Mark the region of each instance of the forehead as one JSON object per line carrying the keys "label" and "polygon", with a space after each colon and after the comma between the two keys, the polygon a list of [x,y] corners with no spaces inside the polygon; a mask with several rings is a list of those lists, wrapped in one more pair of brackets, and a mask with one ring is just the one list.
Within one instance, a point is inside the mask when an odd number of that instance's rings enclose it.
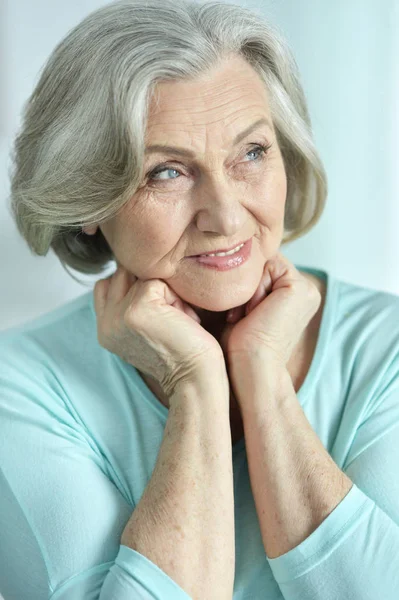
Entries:
{"label": "forehead", "polygon": [[[154,90],[154,94],[149,107],[146,135],[146,142],[160,142],[158,133],[163,132],[166,136],[187,131],[194,135],[225,135],[232,138],[262,116],[272,124],[268,94],[265,84],[253,68],[241,57],[235,57],[226,60],[210,71],[192,80],[180,80],[159,82]],[[161,141],[166,144],[167,139]]]}
{"label": "forehead", "polygon": [[[191,149],[173,146],[166,144],[151,144],[145,148],[145,153],[147,156],[155,153],[172,153],[179,156],[187,156],[191,158],[195,158],[195,154]],[[252,132],[263,126],[268,128],[272,133],[273,129],[273,126],[268,118],[262,117],[237,134],[231,143],[231,146],[235,146]]]}

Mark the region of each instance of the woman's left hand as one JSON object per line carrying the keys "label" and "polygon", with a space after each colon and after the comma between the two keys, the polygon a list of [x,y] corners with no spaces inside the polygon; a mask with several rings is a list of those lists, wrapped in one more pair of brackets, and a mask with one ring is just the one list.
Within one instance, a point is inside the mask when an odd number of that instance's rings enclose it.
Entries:
{"label": "woman's left hand", "polygon": [[315,285],[301,274],[289,260],[278,252],[274,257],[265,263],[262,277],[256,292],[248,302],[241,306],[233,309],[235,314],[232,322],[227,322],[222,334],[220,342],[229,366],[238,361],[248,364],[248,360],[260,354],[276,361],[285,368],[293,350],[298,343],[305,329],[318,310],[322,300],[320,292]]}

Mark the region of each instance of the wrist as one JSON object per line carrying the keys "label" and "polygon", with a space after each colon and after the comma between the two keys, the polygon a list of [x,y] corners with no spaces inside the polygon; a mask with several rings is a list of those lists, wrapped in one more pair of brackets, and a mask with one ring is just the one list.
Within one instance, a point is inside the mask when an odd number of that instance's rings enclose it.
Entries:
{"label": "wrist", "polygon": [[285,365],[273,356],[266,353],[258,353],[255,355],[242,355],[229,362],[229,371],[230,379],[234,384],[234,388],[237,401],[242,411],[262,397],[264,398],[265,394],[271,397],[276,397],[287,393],[287,391],[292,389],[292,382],[291,377]]}
{"label": "wrist", "polygon": [[170,397],[170,404],[185,401],[194,401],[194,403],[203,405],[208,404],[221,406],[223,408],[229,409],[229,400],[230,396],[228,376],[224,359],[220,360],[215,359],[215,362],[211,365],[203,365],[195,370],[190,377],[181,380],[176,384]]}
{"label": "wrist", "polygon": [[228,356],[228,361],[229,373],[233,371],[243,377],[239,377],[240,382],[248,378],[253,379],[263,374],[269,378],[271,378],[287,371],[286,365],[274,354],[265,350],[258,350],[258,351],[234,353],[230,353]]}

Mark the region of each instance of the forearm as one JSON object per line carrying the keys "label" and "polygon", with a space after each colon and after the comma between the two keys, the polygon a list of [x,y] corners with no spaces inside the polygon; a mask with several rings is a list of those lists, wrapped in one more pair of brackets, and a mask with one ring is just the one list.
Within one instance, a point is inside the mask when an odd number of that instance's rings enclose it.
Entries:
{"label": "forearm", "polygon": [[[233,482],[231,436],[229,422],[229,394],[228,385],[200,382],[185,385],[179,389],[171,400],[168,418],[163,439],[152,476],[122,535],[121,542],[146,556],[167,574],[194,599],[231,600],[233,591],[235,556]],[[217,373],[212,373],[212,380],[216,381]]]}
{"label": "forearm", "polygon": [[256,374],[247,367],[248,379],[242,410],[250,478],[266,554],[270,558],[281,556],[304,541],[339,504],[352,487],[352,482],[339,468],[326,450],[307,419],[298,400],[288,370],[268,363],[266,357]]}

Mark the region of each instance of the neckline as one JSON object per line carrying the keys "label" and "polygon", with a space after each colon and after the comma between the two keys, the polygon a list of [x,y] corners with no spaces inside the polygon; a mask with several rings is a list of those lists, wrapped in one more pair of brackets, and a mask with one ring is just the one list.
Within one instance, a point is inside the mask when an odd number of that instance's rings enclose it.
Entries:
{"label": "neckline", "polygon": [[[304,381],[297,393],[297,397],[302,407],[304,406],[309,395],[310,388],[314,385],[318,378],[331,334],[334,321],[332,318],[335,312],[335,306],[337,291],[336,279],[327,271],[302,265],[295,264],[294,266],[300,271],[308,272],[324,280],[326,284],[326,292],[323,313],[321,319],[318,337],[312,361]],[[145,400],[150,402],[151,406],[158,412],[165,424],[168,416],[169,410],[166,406],[161,403],[139,374],[137,370],[132,364],[128,363],[115,354],[110,355],[124,368],[132,373],[135,383]],[[245,435],[232,446],[233,457],[245,449]],[[94,299],[93,292],[90,293],[90,302],[92,313],[96,321],[96,315],[94,305]]]}

